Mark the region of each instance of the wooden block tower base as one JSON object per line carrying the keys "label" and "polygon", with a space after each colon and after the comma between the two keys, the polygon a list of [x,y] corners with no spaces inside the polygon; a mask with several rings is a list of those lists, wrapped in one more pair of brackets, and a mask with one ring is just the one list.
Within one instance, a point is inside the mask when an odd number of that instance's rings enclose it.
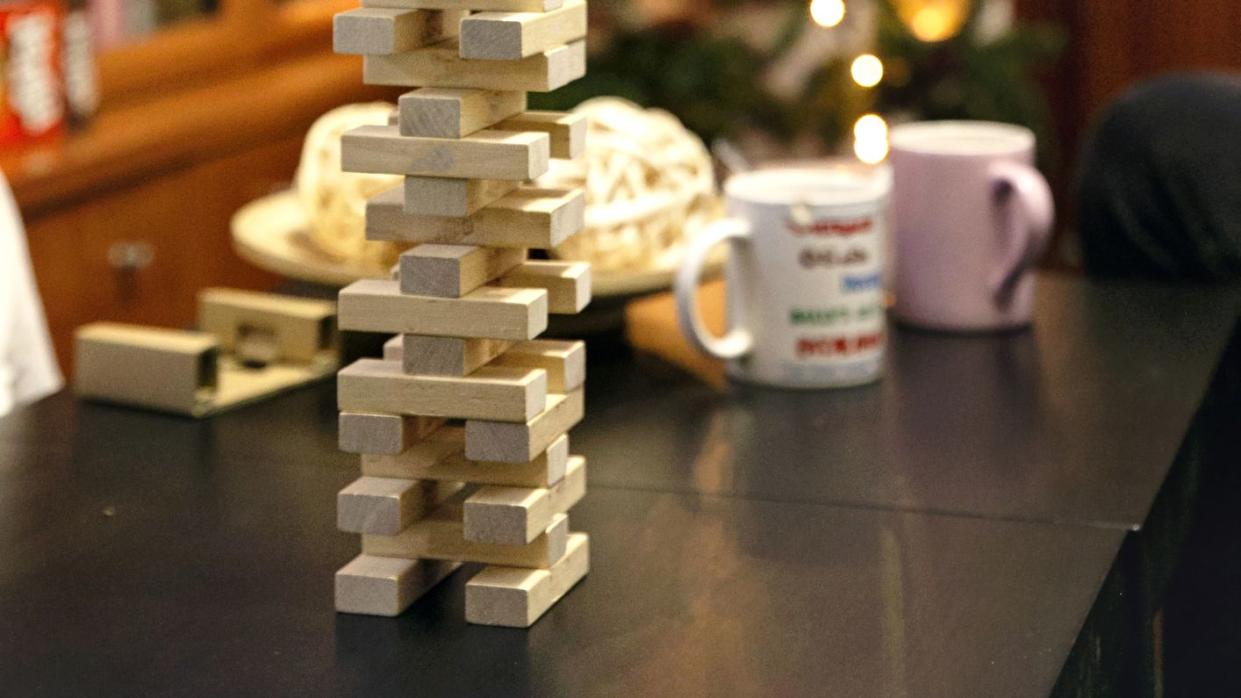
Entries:
{"label": "wooden block tower base", "polygon": [[361,281],[341,291],[338,314],[340,329],[394,333],[381,359],[364,359],[342,370],[338,378],[341,450],[360,455],[362,475],[338,496],[338,528],[361,536],[362,552],[336,574],[336,609],[342,613],[398,616],[465,561],[487,565],[466,585],[465,616],[470,623],[528,628],[578,583],[589,570],[589,537],[569,530],[569,511],[586,493],[586,459],[570,453],[568,431],[584,416],[585,344],[537,339],[552,314],[578,313],[590,300],[590,268],[587,264],[528,260],[527,249],[550,249],[579,231],[585,222],[583,191],[542,189],[530,182],[547,171],[550,158],[576,158],[584,151],[586,123],[574,114],[527,111],[527,90],[552,90],[584,74],[585,0],[396,0],[342,13],[335,23],[336,51],[363,55],[367,83],[410,86],[386,126],[361,126],[342,137],[342,164],[347,171],[404,175],[405,182],[367,202],[367,238],[410,243],[391,281]]}

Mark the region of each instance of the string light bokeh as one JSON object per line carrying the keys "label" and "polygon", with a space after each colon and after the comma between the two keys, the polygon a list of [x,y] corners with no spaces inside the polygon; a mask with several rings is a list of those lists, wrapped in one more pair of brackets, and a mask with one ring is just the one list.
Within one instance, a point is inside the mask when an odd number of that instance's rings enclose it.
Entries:
{"label": "string light bokeh", "polygon": [[811,0],[809,9],[812,20],[821,27],[829,28],[837,26],[843,21],[846,11],[844,0]]}
{"label": "string light bokeh", "polygon": [[[867,113],[856,120],[853,130],[853,153],[861,161],[868,164],[877,164],[885,160],[889,152],[888,125],[885,119],[877,114]],[[864,89],[873,89],[884,80],[885,68],[883,62],[878,56],[868,53],[862,53],[854,58],[850,65],[850,76],[855,84]],[[847,13],[846,0],[810,0],[808,10],[811,21],[823,28],[837,28],[844,20]],[[939,8],[942,0],[906,0],[900,3],[906,11],[919,9],[914,4]],[[943,15],[934,12],[919,15],[922,22],[929,24]],[[938,35],[944,29],[936,27],[925,26],[919,35]],[[960,0],[947,0],[949,4]]]}

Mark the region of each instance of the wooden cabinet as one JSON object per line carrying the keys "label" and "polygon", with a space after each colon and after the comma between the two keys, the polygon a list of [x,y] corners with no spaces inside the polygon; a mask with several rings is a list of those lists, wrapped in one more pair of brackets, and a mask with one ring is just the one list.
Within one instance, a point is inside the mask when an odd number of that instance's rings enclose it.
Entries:
{"label": "wooden cabinet", "polygon": [[66,370],[71,366],[70,338],[75,327],[93,320],[103,319],[178,327],[194,321],[196,290],[213,284],[261,289],[273,287],[278,279],[238,259],[230,247],[226,223],[240,205],[286,182],[300,147],[300,138],[295,137],[191,166],[104,194],[30,220],[28,231],[32,257],[58,355]]}
{"label": "wooden cabinet", "polygon": [[362,86],[360,58],[330,54],[331,15],[343,0],[224,0],[213,18],[175,25],[145,44],[124,48],[100,58],[105,106],[88,129],[53,145],[15,153],[0,153],[0,165],[11,183],[25,219],[36,274],[61,367],[71,373],[73,329],[95,319],[186,327],[194,322],[196,292],[203,287],[221,285],[264,290],[279,284],[279,278],[240,260],[232,250],[228,221],[236,210],[249,201],[289,185],[295,171],[304,134],[317,116],[340,104],[373,99],[395,100],[395,89]]}

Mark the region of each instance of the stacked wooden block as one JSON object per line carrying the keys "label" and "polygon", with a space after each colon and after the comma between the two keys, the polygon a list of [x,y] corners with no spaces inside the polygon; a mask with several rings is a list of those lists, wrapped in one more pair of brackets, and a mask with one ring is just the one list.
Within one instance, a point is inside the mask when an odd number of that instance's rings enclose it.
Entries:
{"label": "stacked wooden block", "polygon": [[476,623],[525,627],[531,624],[585,575],[589,565],[588,536],[569,532],[568,511],[585,493],[585,459],[569,454],[568,430],[583,418],[584,343],[535,339],[547,328],[549,313],[577,313],[589,302],[590,278],[587,264],[528,260],[527,249],[550,249],[581,229],[585,214],[581,190],[548,190],[530,183],[547,170],[550,158],[575,158],[584,148],[585,122],[570,114],[526,111],[526,91],[549,91],[585,74],[586,5],[582,0],[364,0],[363,7],[335,17],[335,50],[363,55],[365,82],[418,88],[402,96],[389,125],[354,128],[342,138],[342,163],[346,171],[403,174],[405,183],[367,202],[367,238],[416,244],[402,255],[391,280],[363,280],[341,290],[338,313],[343,330],[395,333],[382,359],[361,359],[338,374],[341,449],[361,454],[362,476],[338,495],[338,526],[362,536],[362,553],[336,574],[336,607],[343,612],[395,615],[465,561],[488,565],[466,584],[466,619]]}

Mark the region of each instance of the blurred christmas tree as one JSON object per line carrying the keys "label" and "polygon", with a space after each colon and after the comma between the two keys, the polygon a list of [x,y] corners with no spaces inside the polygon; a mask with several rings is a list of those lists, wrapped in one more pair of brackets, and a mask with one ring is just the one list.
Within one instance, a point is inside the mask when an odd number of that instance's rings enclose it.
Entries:
{"label": "blurred christmas tree", "polygon": [[1063,46],[1062,33],[1052,27],[1012,22],[1010,0],[788,0],[768,2],[689,2],[670,7],[655,0],[617,0],[592,16],[592,43],[600,48],[592,55],[588,77],[541,99],[539,108],[567,108],[593,95],[619,95],[646,106],[667,108],[707,141],[722,137],[753,140],[756,134],[799,156],[851,147],[864,160],[879,160],[886,154],[886,120],[963,118],[1005,121],[1030,126],[1044,145],[1053,143],[1045,99],[1034,73],[1054,60]]}

